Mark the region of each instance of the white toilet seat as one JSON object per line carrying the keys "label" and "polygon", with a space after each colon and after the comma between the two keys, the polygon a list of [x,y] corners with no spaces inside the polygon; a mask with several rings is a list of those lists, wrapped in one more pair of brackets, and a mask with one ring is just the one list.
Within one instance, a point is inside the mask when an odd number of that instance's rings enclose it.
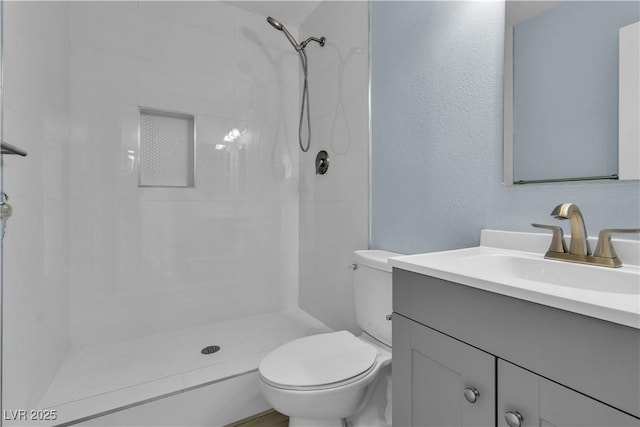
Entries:
{"label": "white toilet seat", "polygon": [[377,362],[378,350],[373,346],[356,337],[348,331],[335,332],[310,336],[292,341],[274,350],[261,361],[259,368],[259,375],[261,380],[273,387],[288,390],[319,390],[340,387],[360,380],[369,374],[375,369]]}
{"label": "white toilet seat", "polygon": [[273,387],[285,390],[296,391],[308,391],[323,390],[341,387],[346,386],[352,383],[359,381],[363,378],[370,374],[376,367],[377,363],[374,363],[369,369],[362,373],[356,376],[337,382],[319,385],[301,386],[296,386],[284,384],[275,383],[269,380],[263,376],[259,373],[260,379],[267,384]]}

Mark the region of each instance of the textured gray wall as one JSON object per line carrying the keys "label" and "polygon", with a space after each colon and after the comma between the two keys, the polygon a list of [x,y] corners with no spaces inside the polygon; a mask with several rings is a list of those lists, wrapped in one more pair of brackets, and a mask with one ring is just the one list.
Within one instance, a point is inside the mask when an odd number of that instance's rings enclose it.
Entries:
{"label": "textured gray wall", "polygon": [[502,97],[503,76],[504,2],[391,2],[373,1],[371,5],[372,105],[372,152],[371,247],[405,253],[414,253],[449,249],[478,245],[481,228],[531,231],[530,222],[556,223],[548,214],[556,204],[567,201],[577,203],[584,213],[589,233],[594,234],[603,227],[637,227],[640,223],[640,182],[586,182],[505,187],[502,183],[503,106]]}

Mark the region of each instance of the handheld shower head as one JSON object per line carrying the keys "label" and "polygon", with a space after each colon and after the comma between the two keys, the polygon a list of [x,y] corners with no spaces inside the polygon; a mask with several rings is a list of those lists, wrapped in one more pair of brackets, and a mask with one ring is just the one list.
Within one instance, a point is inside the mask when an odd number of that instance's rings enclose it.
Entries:
{"label": "handheld shower head", "polygon": [[297,52],[303,51],[309,42],[314,41],[320,44],[320,46],[324,46],[325,42],[325,37],[318,38],[314,37],[310,37],[302,43],[298,43],[282,23],[274,18],[269,16],[265,19],[269,24],[277,30],[282,31],[286,37],[293,46]]}
{"label": "handheld shower head", "polygon": [[284,25],[277,20],[271,17],[267,17],[267,22],[271,25],[276,29],[280,31],[283,31]]}
{"label": "handheld shower head", "polygon": [[303,47],[297,43],[297,42],[282,23],[272,17],[267,17],[266,21],[276,29],[283,32],[284,33],[286,37],[296,50],[296,51],[300,51]]}

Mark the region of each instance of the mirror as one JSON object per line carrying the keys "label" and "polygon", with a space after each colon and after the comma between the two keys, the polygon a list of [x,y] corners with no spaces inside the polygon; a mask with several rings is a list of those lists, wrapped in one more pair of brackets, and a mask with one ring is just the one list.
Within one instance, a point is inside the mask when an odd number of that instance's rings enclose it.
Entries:
{"label": "mirror", "polygon": [[640,113],[638,108],[640,93],[638,80],[640,3],[635,1],[506,1],[505,37],[504,140],[504,181],[506,185],[546,182],[604,179],[640,179]]}

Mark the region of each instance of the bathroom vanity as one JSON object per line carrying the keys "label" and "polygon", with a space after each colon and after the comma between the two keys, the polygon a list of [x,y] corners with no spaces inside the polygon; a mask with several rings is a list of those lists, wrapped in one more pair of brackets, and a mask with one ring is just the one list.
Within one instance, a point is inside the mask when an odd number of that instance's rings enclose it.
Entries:
{"label": "bathroom vanity", "polygon": [[[482,273],[480,266],[470,267],[469,257],[481,255],[484,266],[497,257],[529,257],[533,263],[551,263],[552,277],[563,277],[553,268],[563,262],[536,259],[536,253],[517,252],[502,248],[482,248],[444,252],[444,258],[431,255],[402,257],[393,262],[393,364],[394,426],[640,426],[640,314],[636,308],[640,295],[640,276],[635,265],[603,275],[629,273],[629,288],[611,288],[614,292],[606,291],[608,283],[600,283],[604,290],[567,288],[554,283],[556,295],[549,296],[543,283],[518,277],[519,272],[505,272],[492,265]],[[579,272],[586,268],[586,277],[598,278],[598,267],[571,265]],[[482,231],[484,243],[491,244],[491,232]],[[618,310],[616,301],[630,301],[631,305]],[[504,282],[513,281],[515,290]],[[632,248],[631,257],[638,256]]]}

